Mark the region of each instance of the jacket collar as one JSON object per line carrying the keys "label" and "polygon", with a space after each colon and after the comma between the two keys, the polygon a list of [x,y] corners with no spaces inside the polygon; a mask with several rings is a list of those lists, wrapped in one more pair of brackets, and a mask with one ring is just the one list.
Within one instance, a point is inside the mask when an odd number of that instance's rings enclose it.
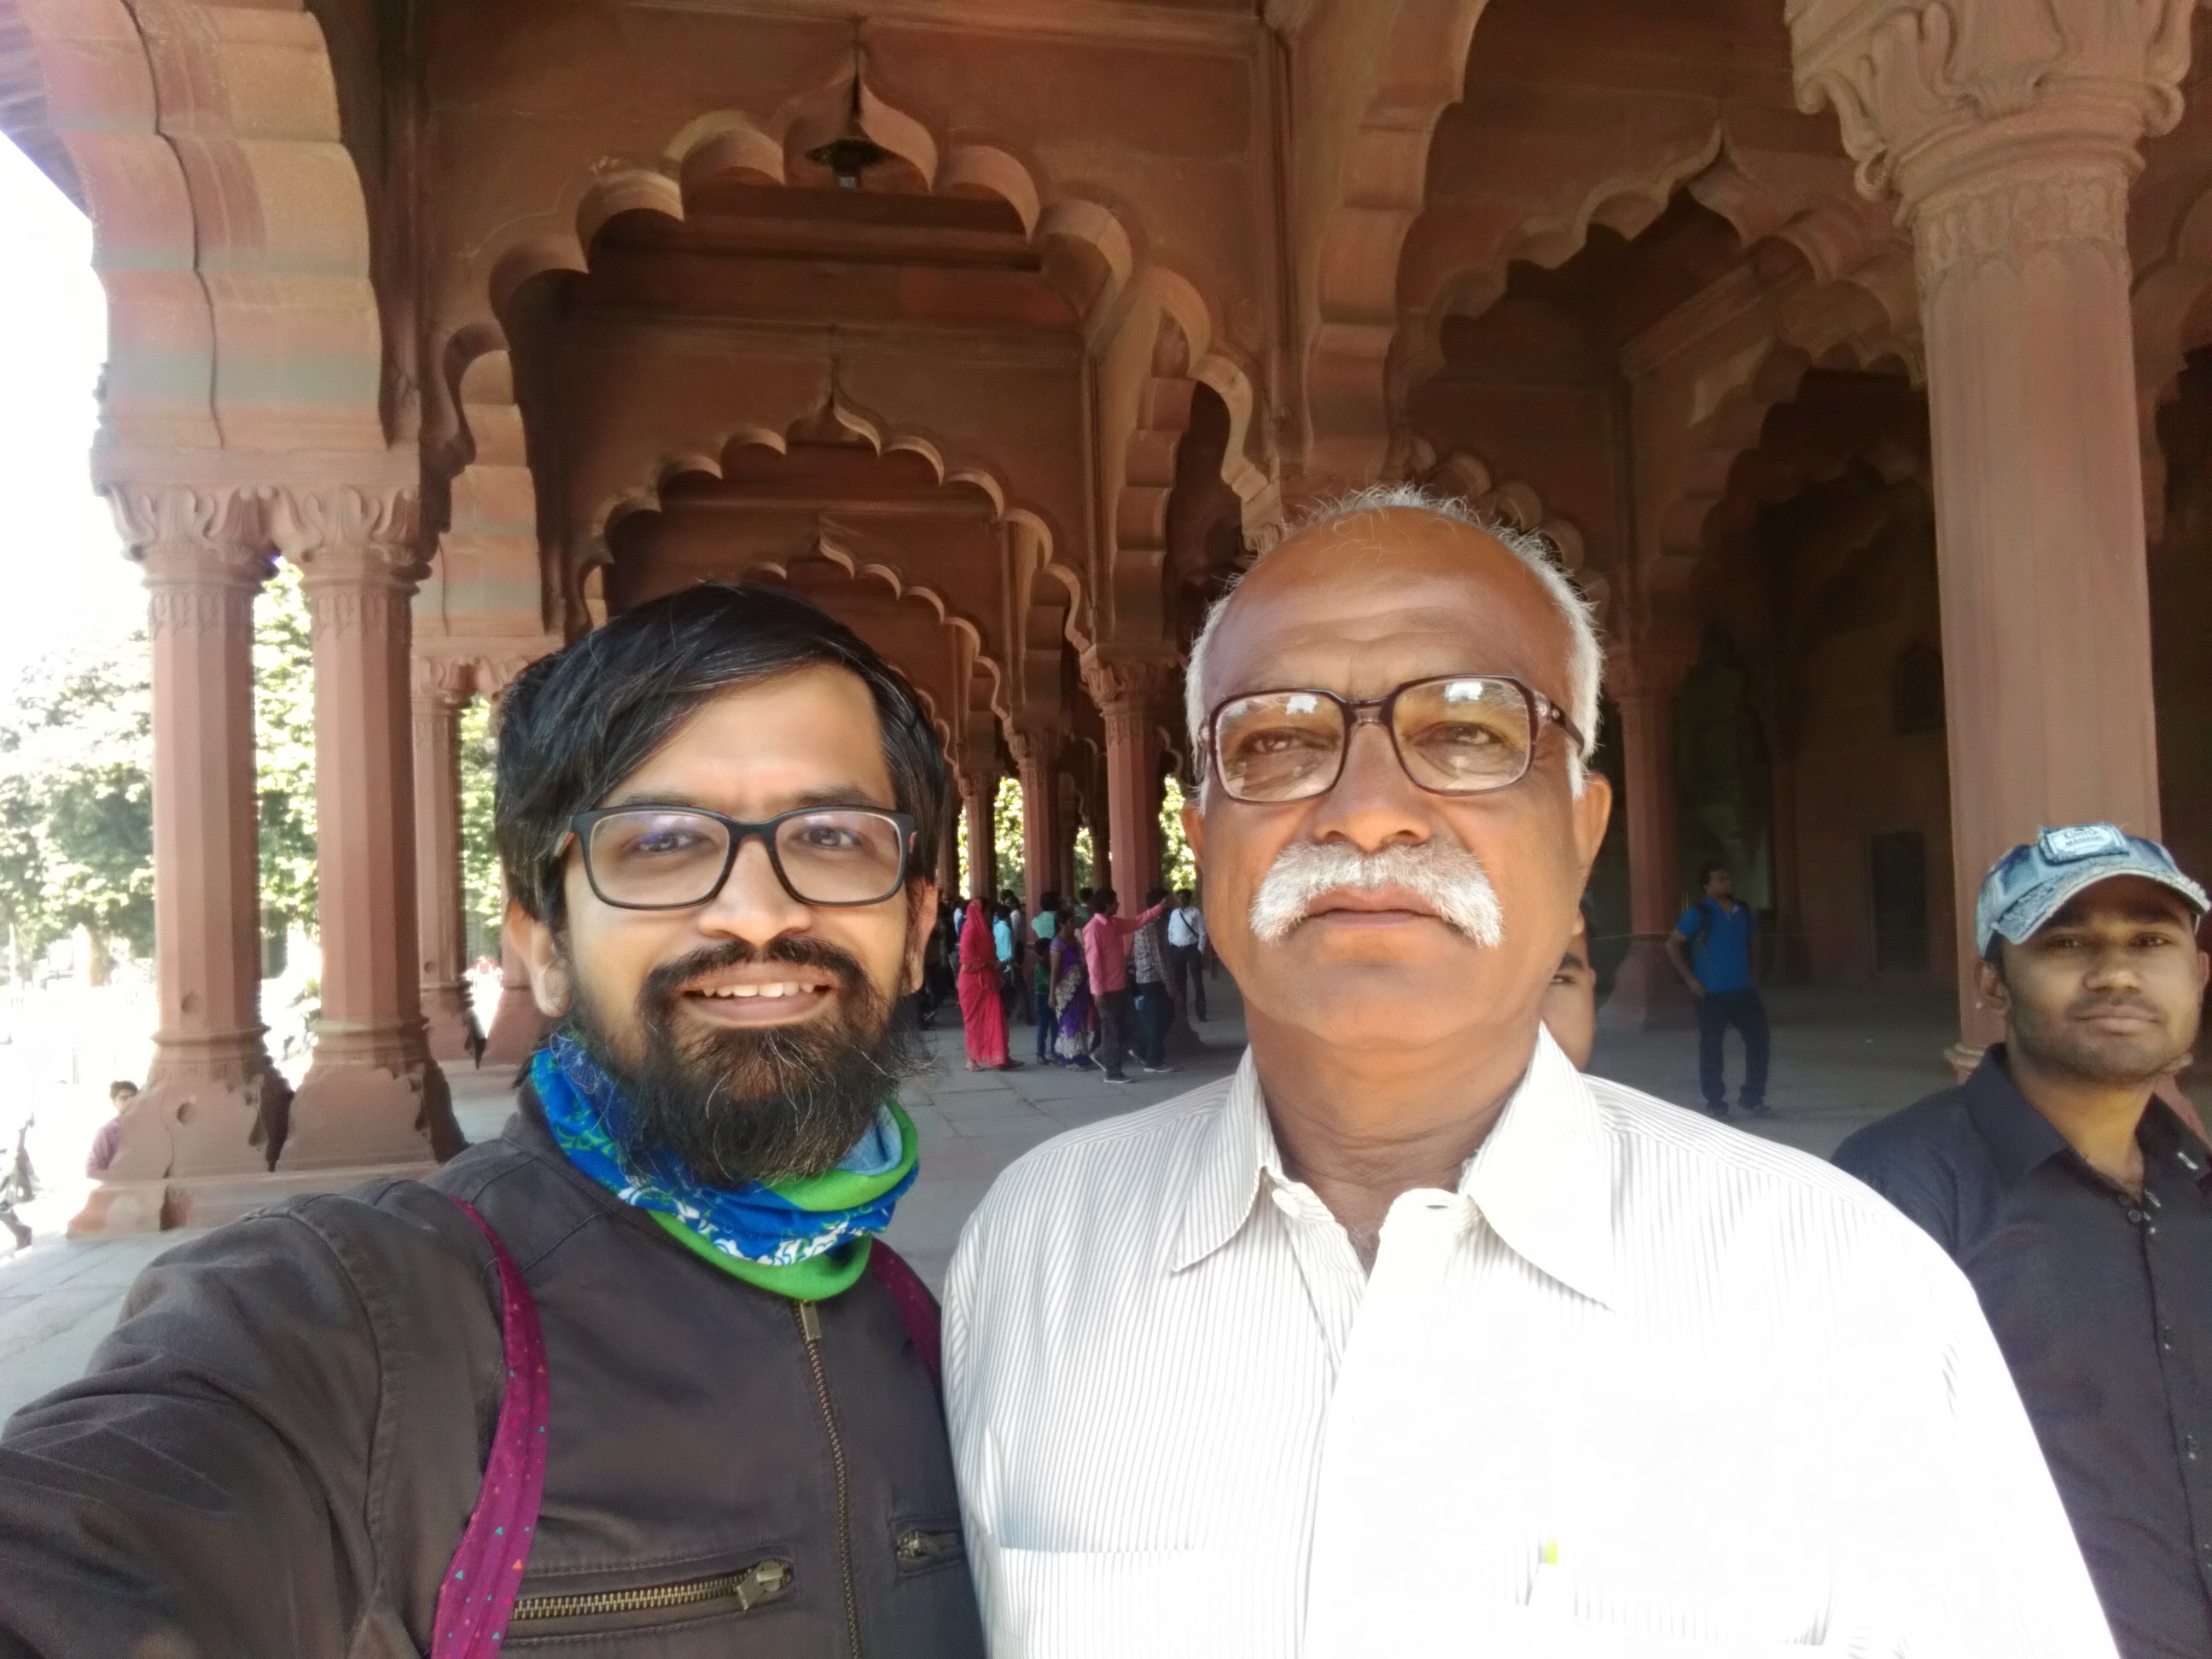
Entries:
{"label": "jacket collar", "polygon": [[[1992,1044],[1962,1089],[1969,1115],[2008,1188],[2049,1159],[2071,1154],[2070,1143],[2025,1097],[2010,1076],[2005,1060],[2005,1044]],[[2153,1165],[2174,1170],[2212,1191],[2212,1151],[2164,1101],[2152,1097],[2137,1130],[2137,1139]]]}
{"label": "jacket collar", "polygon": [[[1608,1135],[1600,1111],[1579,1074],[1541,1027],[1530,1063],[1490,1133],[1462,1170],[1457,1190],[1510,1248],[1547,1276],[1607,1306],[1616,1306],[1620,1284],[1612,1226],[1613,1176]],[[1248,1047],[1223,1103],[1199,1142],[1172,1239],[1169,1266],[1177,1273],[1202,1261],[1226,1244],[1246,1225],[1266,1182],[1285,1179],[1251,1052]]]}

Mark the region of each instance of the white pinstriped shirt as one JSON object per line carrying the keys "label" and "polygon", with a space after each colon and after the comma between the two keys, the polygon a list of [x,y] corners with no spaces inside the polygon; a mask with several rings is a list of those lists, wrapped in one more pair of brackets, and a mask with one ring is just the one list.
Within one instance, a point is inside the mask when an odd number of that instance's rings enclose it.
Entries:
{"label": "white pinstriped shirt", "polygon": [[1573,1069],[1546,1035],[1516,1093],[1454,1191],[1408,1191],[1389,1208],[1371,1274],[1311,1190],[1284,1176],[1249,1053],[1235,1078],[1056,1139],[1009,1169],[969,1223],[950,1273],[946,1305],[948,1405],[972,1557],[994,1659],[1474,1655],[1600,1659],[1783,1659],[1784,1656],[2111,1659],[2111,1640],[2028,1424],[1969,1285],[1927,1237],[1871,1191],[1826,1165]]}

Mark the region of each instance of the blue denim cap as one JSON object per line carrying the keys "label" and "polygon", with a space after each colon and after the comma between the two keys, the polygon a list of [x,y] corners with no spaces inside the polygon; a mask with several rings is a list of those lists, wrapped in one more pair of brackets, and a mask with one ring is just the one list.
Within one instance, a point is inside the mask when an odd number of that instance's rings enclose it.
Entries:
{"label": "blue denim cap", "polygon": [[2017,944],[2030,939],[2067,902],[2092,884],[2117,877],[2137,876],[2156,883],[2182,896],[2201,918],[2212,905],[2203,888],[2180,871],[2165,846],[2129,835],[2113,824],[2100,823],[2042,830],[2035,842],[2014,848],[1992,866],[1981,888],[1976,907],[1976,935],[1980,955],[1989,957],[1997,934]]}

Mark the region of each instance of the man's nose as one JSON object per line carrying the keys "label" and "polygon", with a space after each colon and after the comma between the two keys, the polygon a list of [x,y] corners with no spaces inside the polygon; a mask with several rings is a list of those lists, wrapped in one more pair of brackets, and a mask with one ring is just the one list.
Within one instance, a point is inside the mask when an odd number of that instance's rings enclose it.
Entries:
{"label": "man's nose", "polygon": [[1343,766],[1334,787],[1320,799],[1311,829],[1316,840],[1341,839],[1369,853],[1393,844],[1418,844],[1429,839],[1433,829],[1432,808],[1426,794],[1413,783],[1401,763],[1390,732],[1377,721],[1355,725],[1349,734]]}
{"label": "man's nose", "polygon": [[777,877],[766,844],[757,836],[748,839],[740,848],[728,877],[718,895],[699,911],[696,923],[702,932],[718,938],[737,938],[759,947],[784,934],[805,932],[811,925],[811,911],[788,892]]}

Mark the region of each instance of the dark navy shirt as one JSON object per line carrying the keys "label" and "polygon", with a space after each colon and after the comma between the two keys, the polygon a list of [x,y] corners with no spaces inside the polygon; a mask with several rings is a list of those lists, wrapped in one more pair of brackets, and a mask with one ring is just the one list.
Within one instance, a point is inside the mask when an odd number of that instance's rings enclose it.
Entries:
{"label": "dark navy shirt", "polygon": [[1756,924],[1752,908],[1738,902],[1727,908],[1708,897],[1688,908],[1676,926],[1675,932],[1691,941],[1692,967],[1699,983],[1707,992],[1729,993],[1753,988],[1755,981],[1751,962],[1751,945]]}
{"label": "dark navy shirt", "polygon": [[2164,1104],[2154,1099],[2137,1133],[2146,1167],[2140,1200],[2091,1168],[2014,1085],[1997,1044],[1962,1087],[1946,1090],[1850,1136],[1834,1162],[1886,1195],[1948,1250],[1974,1285],[2036,1431],[2125,1659],[2203,1659],[2212,1653],[2212,1151]]}

